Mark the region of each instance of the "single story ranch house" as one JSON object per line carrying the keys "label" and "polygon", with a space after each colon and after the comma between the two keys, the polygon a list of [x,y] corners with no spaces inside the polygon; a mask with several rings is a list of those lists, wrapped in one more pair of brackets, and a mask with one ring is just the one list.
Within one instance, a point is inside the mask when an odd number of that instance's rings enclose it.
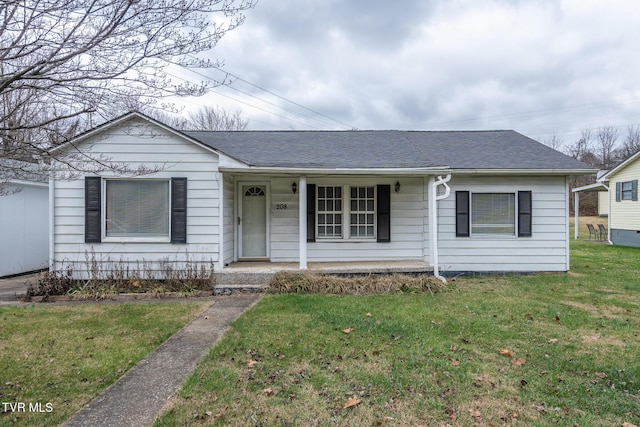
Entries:
{"label": "single story ranch house", "polygon": [[458,272],[504,272],[567,271],[569,267],[569,176],[595,172],[586,165],[513,131],[179,131],[134,111],[96,128],[60,147],[108,157],[114,162],[158,168],[155,173],[139,176],[118,176],[108,170],[70,180],[50,180],[50,268],[57,269],[72,263],[75,275],[87,274],[86,260],[88,252],[97,259],[131,263],[185,262],[189,258],[213,264],[217,271],[242,260],[294,264],[303,271],[311,263],[416,261],[428,266],[437,275]]}

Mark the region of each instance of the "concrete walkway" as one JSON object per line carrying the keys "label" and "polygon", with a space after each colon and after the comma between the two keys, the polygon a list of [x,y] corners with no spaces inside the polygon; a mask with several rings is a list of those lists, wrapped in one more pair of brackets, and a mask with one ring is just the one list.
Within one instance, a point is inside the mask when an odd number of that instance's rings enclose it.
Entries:
{"label": "concrete walkway", "polygon": [[62,424],[63,427],[150,426],[168,401],[179,389],[187,377],[194,369],[197,363],[219,339],[231,323],[260,299],[261,294],[235,294],[216,297],[208,308],[195,319],[171,337],[153,353],[143,360],[66,422]]}
{"label": "concrete walkway", "polygon": [[0,305],[11,304],[17,303],[21,298],[25,296],[29,283],[35,283],[38,274],[29,274],[7,278],[0,279]]}

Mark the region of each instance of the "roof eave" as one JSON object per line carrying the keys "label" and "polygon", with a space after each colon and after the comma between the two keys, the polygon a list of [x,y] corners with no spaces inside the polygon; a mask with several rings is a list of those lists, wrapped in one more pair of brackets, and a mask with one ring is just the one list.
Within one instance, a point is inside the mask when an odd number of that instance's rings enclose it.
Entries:
{"label": "roof eave", "polygon": [[637,152],[637,153],[633,155],[600,177],[599,181],[607,181],[614,175],[632,163],[637,159],[640,158],[640,152]]}
{"label": "roof eave", "polygon": [[448,167],[418,168],[300,168],[278,167],[236,167],[222,166],[218,168],[221,172],[232,173],[278,174],[293,175],[417,175],[419,176],[452,173]]}
{"label": "roof eave", "polygon": [[495,168],[493,169],[452,169],[451,172],[456,174],[465,175],[541,175],[550,176],[587,175],[596,173],[598,169],[499,169]]}

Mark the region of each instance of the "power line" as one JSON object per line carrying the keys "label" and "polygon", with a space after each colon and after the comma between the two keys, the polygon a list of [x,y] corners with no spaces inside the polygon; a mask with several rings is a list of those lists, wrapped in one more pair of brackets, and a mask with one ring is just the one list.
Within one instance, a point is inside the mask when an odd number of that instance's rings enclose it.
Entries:
{"label": "power line", "polygon": [[[225,70],[219,67],[214,68],[228,76],[230,76],[249,85],[276,97],[295,106],[311,113],[347,127],[349,129],[353,129],[356,127],[323,113],[320,112],[307,107],[301,104],[251,82]],[[324,125],[321,121],[308,115],[293,111],[284,109],[283,107],[274,103],[232,86],[233,85],[222,85],[224,86],[242,93],[263,102],[297,115],[301,115]],[[218,83],[219,81],[193,69],[182,66],[183,69],[202,77],[210,81]],[[267,111],[266,112],[277,115],[278,114]],[[245,103],[247,105],[252,106],[254,105]]]}
{"label": "power line", "polygon": [[[290,121],[298,123],[304,126],[307,126],[317,130],[320,128],[293,118],[284,116],[275,112],[267,110],[258,106],[249,103],[244,101],[222,93],[213,89],[208,90],[220,96],[230,99],[234,101],[248,106],[284,119]],[[188,82],[191,82],[187,79],[165,71],[166,74],[172,77]],[[213,81],[213,79],[203,75],[203,76]]]}
{"label": "power line", "polygon": [[236,75],[224,70],[220,67],[219,70],[229,75],[254,87],[261,90],[266,92],[276,97],[306,110],[310,112],[346,126],[351,129],[355,128],[355,127],[347,123],[317,111],[309,108],[303,105],[282,96],[274,92],[264,88],[260,86],[250,82]]}

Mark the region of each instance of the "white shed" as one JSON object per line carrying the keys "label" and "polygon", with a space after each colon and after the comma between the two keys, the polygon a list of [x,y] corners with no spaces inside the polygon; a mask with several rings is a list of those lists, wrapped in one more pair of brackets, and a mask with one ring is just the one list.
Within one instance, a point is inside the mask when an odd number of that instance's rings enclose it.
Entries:
{"label": "white shed", "polygon": [[48,267],[48,244],[49,240],[48,223],[48,184],[42,182],[24,181],[10,181],[2,186],[4,195],[0,195],[0,277],[14,275],[42,269]]}

